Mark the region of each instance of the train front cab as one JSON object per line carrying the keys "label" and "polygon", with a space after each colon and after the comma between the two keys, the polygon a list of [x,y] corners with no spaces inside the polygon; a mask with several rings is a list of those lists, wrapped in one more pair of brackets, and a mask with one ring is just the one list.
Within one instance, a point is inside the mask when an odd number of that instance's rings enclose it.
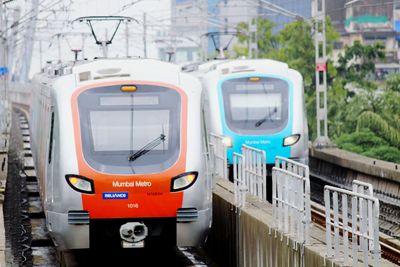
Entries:
{"label": "train front cab", "polygon": [[[298,72],[289,70],[287,76],[259,74],[253,73],[229,76],[219,81],[217,86],[218,98],[220,110],[222,135],[231,138],[232,147],[227,149],[228,162],[230,179],[233,180],[232,169],[232,157],[234,152],[241,153],[241,146],[245,144],[266,151],[267,159],[266,158],[268,176],[270,176],[276,155],[293,159],[302,163],[308,163],[308,134],[302,82],[302,77]],[[268,199],[271,200],[271,177],[268,177]]]}
{"label": "train front cab", "polygon": [[[64,203],[50,205],[47,214],[49,228],[60,249],[103,248],[132,247],[145,248],[181,245],[186,246],[197,246],[203,243],[211,223],[211,195],[209,183],[206,176],[202,137],[200,130],[200,90],[187,91],[170,84],[128,81],[97,84],[82,87],[71,94],[70,109],[60,103],[59,108],[65,112],[72,111],[73,135],[60,131],[60,139],[73,136],[75,141],[75,148],[60,148],[60,163],[69,158],[59,165],[62,176],[57,196],[51,196],[53,202]],[[198,84],[188,78],[182,86],[193,86]],[[64,115],[58,125],[66,125],[70,119]],[[75,150],[77,162],[72,162],[70,153],[62,154]],[[64,96],[59,98],[58,103],[66,101]],[[200,157],[188,157],[189,153]]]}

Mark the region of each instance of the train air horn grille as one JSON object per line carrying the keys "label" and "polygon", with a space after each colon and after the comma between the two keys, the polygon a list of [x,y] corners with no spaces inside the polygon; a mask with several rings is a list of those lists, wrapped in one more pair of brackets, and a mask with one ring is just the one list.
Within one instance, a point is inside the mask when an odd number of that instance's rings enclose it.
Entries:
{"label": "train air horn grille", "polygon": [[89,214],[87,211],[81,210],[77,210],[73,211],[68,211],[68,223],[71,224],[79,225],[84,224],[89,224]]}
{"label": "train air horn grille", "polygon": [[192,222],[197,221],[198,217],[198,212],[196,208],[181,208],[177,210],[177,222]]}

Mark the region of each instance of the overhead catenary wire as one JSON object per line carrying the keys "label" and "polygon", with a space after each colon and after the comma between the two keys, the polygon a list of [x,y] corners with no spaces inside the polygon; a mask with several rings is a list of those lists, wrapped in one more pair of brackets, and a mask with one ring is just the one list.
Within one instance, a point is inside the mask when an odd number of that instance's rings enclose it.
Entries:
{"label": "overhead catenary wire", "polygon": [[[24,20],[22,15],[19,20],[11,24],[11,26],[7,27],[4,31],[6,32],[16,26],[19,25],[23,24],[27,22],[30,22],[31,20],[36,18],[36,15],[33,15],[29,17],[25,19]],[[62,0],[55,0],[54,3],[46,7],[47,8],[43,10],[39,10],[39,14],[43,12],[48,11],[46,10],[52,7],[55,6],[60,3],[64,1]],[[3,37],[3,33],[4,32],[0,31],[0,37]],[[32,10],[30,11],[23,16],[25,16],[30,13],[32,13]]]}

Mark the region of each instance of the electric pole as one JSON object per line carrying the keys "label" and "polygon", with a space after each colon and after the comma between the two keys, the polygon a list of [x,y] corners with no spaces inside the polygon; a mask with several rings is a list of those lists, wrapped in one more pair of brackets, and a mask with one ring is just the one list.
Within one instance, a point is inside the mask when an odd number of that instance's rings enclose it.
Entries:
{"label": "electric pole", "polygon": [[[1,75],[2,75],[1,79],[4,79],[6,76],[6,61],[5,56],[6,50],[5,52],[6,42],[6,35],[5,30],[6,28],[4,24],[3,17],[3,12],[6,12],[3,8],[3,3],[1,0],[0,5],[0,32],[1,30],[0,42],[1,46],[0,47],[1,52],[0,59],[0,66],[2,71]],[[6,88],[5,81],[3,81],[4,88],[3,85],[0,90],[4,90],[4,94],[1,93],[0,98],[0,108],[4,108],[5,106],[6,97],[5,96],[5,92]],[[4,125],[2,121],[0,121],[1,124],[2,122],[2,125],[0,125],[4,127]],[[2,129],[0,129],[0,130],[4,130]]]}
{"label": "electric pole", "polygon": [[147,37],[146,39],[147,29],[146,17],[147,15],[145,11],[143,14],[143,48],[144,58],[147,58]]}
{"label": "electric pole", "polygon": [[317,122],[317,137],[313,144],[316,147],[327,147],[332,145],[328,136],[327,115],[327,68],[326,45],[326,33],[325,0],[312,0],[312,15],[314,19],[314,34],[315,56],[316,68],[315,72],[316,78],[316,100]]}
{"label": "electric pole", "polygon": [[27,24],[25,35],[24,48],[23,46],[22,59],[20,69],[17,73],[19,73],[19,80],[22,82],[28,82],[31,63],[32,58],[33,46],[34,39],[36,27],[37,18],[39,11],[39,0],[31,0],[31,6],[32,8],[30,20]]}
{"label": "electric pole", "polygon": [[42,71],[43,67],[43,60],[42,45],[42,40],[39,40],[39,56],[40,60],[39,58],[40,62],[40,71]]}
{"label": "electric pole", "polygon": [[258,56],[258,45],[257,26],[257,20],[256,16],[253,20],[250,16],[249,29],[249,54],[248,52],[249,58],[257,58]]}
{"label": "electric pole", "polygon": [[15,71],[16,62],[17,62],[16,58],[17,50],[17,41],[19,21],[21,13],[21,9],[18,7],[16,7],[13,12],[13,20],[11,28],[11,33],[9,38],[9,42],[8,61],[7,66],[9,71],[9,75],[11,75],[11,79]]}
{"label": "electric pole", "polygon": [[[3,4],[1,1],[0,6],[0,24],[1,40],[0,40],[2,43],[5,37],[4,28],[5,28],[3,24]],[[4,59],[1,56],[0,61],[0,66],[4,66],[3,61],[4,63]]]}
{"label": "electric pole", "polygon": [[60,43],[61,34],[57,34],[57,41],[58,57],[58,63],[61,63],[61,41]]}
{"label": "electric pole", "polygon": [[125,30],[126,46],[126,56],[128,59],[129,55],[129,27],[127,23],[125,25]]}

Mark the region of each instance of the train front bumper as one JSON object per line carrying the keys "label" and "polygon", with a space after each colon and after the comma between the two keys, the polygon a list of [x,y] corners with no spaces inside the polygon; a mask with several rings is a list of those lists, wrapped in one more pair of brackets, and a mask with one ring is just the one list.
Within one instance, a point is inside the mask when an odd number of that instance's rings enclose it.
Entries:
{"label": "train front bumper", "polygon": [[203,245],[211,225],[211,209],[199,210],[196,221],[186,222],[177,222],[177,218],[173,217],[169,218],[135,218],[113,219],[92,219],[86,224],[70,224],[67,213],[60,213],[48,211],[46,214],[47,220],[47,226],[50,233],[57,246],[58,250],[82,249],[91,248],[109,248],[116,249],[121,248],[121,240],[119,232],[121,225],[128,222],[140,222],[145,224],[149,229],[149,234],[145,241],[145,247],[162,246],[198,246]]}

